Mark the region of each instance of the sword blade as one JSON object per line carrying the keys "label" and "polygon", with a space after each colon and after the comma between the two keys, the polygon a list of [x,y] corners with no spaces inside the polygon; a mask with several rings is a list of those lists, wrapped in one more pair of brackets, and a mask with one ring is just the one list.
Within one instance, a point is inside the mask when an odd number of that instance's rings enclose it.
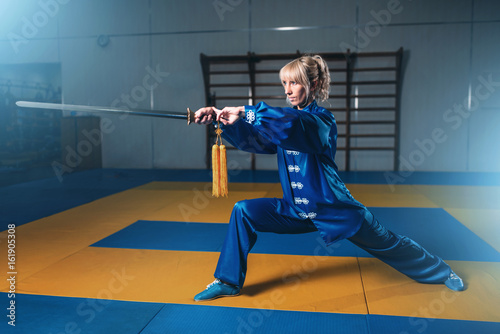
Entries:
{"label": "sword blade", "polygon": [[194,121],[194,114],[188,107],[186,113],[182,113],[169,111],[155,110],[141,110],[135,109],[131,110],[118,108],[97,106],[76,105],[38,102],[26,101],[17,101],[16,104],[18,107],[29,108],[57,110],[83,112],[101,114],[101,113],[110,114],[124,114],[138,116],[169,118],[182,119],[187,120],[188,125]]}

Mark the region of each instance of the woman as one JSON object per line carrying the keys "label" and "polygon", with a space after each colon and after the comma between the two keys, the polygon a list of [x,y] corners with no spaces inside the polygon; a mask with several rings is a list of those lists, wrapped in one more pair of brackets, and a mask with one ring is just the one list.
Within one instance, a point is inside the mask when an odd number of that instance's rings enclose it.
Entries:
{"label": "woman", "polygon": [[316,100],[324,101],[328,98],[330,79],[329,71],[326,62],[319,56],[302,56],[281,68],[280,75],[288,103],[294,108],[274,108],[262,102],[254,106],[228,107],[221,110],[211,107],[201,108],[195,114],[195,123],[208,124],[219,120],[223,125],[223,137],[238,149],[256,153],[277,154],[279,174],[284,198],[261,198],[237,202],[233,209],[227,233],[214,276],[216,280],[193,298],[197,301],[208,300],[224,296],[237,296],[244,284],[247,266],[247,256],[256,241],[256,231],[288,234],[318,231],[327,245],[346,238],[356,245],[418,282],[427,283],[443,283],[449,288],[456,291],[464,290],[464,283],[441,258],[431,254],[409,238],[392,233],[383,227],[366,207],[354,199],[338,175],[335,161],[337,130],[334,116],[327,110],[317,105]]}

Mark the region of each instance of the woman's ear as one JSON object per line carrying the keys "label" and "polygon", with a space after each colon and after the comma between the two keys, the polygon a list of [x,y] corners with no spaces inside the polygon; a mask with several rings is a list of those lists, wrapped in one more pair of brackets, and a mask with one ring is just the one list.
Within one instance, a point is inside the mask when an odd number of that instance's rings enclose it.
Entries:
{"label": "woman's ear", "polygon": [[316,90],[318,86],[318,80],[314,80],[311,85],[311,86],[310,90],[312,91],[316,91]]}

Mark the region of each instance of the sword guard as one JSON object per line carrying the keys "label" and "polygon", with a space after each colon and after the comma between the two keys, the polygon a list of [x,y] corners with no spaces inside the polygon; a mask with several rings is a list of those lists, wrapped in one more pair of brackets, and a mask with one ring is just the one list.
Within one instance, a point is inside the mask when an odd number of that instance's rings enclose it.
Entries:
{"label": "sword guard", "polygon": [[188,106],[187,111],[187,125],[190,125],[192,121],[193,123],[195,119],[194,111],[193,113],[192,111]]}

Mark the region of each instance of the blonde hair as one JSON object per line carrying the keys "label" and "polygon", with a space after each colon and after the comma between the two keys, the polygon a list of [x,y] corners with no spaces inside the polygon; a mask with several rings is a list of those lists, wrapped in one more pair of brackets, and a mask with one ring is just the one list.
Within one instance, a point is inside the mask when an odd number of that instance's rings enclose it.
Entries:
{"label": "blonde hair", "polygon": [[[282,82],[285,78],[290,81],[294,81],[305,87],[308,99],[317,99],[321,101],[327,100],[329,96],[330,76],[328,66],[321,56],[317,55],[312,56],[306,55],[289,62],[281,69],[279,75]],[[313,87],[313,94],[311,97],[311,87]],[[315,86],[312,85],[316,82]]]}

